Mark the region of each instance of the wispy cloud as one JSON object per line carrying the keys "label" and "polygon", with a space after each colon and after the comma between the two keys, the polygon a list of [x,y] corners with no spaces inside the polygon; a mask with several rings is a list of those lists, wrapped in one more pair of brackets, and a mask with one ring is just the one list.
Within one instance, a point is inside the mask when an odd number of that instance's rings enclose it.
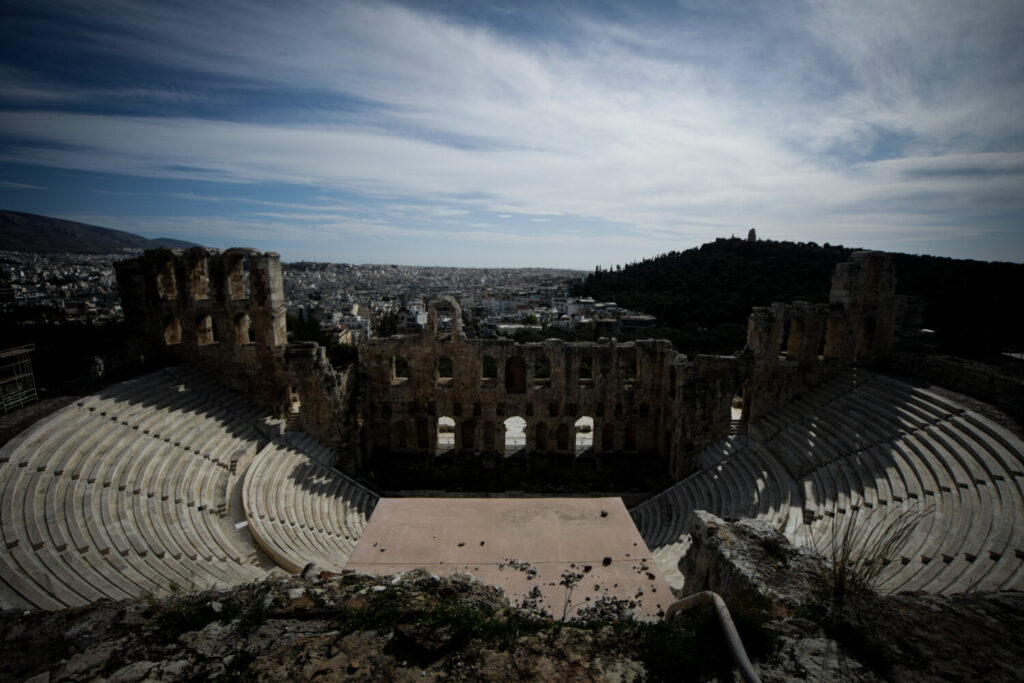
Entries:
{"label": "wispy cloud", "polygon": [[[1022,7],[1010,2],[793,3],[749,7],[740,12],[708,5],[603,16],[580,4],[551,17],[558,26],[546,32],[510,32],[498,20],[483,21],[386,3],[239,4],[230,0],[187,7],[162,3],[108,2],[101,13],[76,2],[54,6],[85,29],[64,38],[85,54],[111,56],[190,85],[149,88],[137,82],[88,84],[75,89],[75,99],[95,102],[92,109],[62,106],[62,83],[50,76],[33,81],[30,64],[13,67],[13,85],[0,88],[0,122],[3,163],[239,186],[281,183],[347,195],[346,202],[279,202],[229,193],[178,193],[181,202],[267,206],[247,220],[286,221],[351,234],[494,243],[564,244],[567,238],[546,228],[555,215],[614,226],[617,237],[594,231],[589,244],[621,245],[631,250],[675,248],[750,226],[774,237],[880,246],[912,239],[918,244],[963,237],[972,223],[1003,232],[1018,229],[1024,161]],[[516,231],[461,230],[482,216],[516,222]],[[133,113],[130,102],[165,105],[169,114]]]}
{"label": "wispy cloud", "polygon": [[0,188],[13,189],[43,190],[48,188],[42,186],[10,181],[0,181]]}

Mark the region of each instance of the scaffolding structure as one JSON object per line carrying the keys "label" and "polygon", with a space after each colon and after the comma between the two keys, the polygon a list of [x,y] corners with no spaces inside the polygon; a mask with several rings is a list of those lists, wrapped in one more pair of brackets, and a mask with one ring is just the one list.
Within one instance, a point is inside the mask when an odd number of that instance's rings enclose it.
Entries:
{"label": "scaffolding structure", "polygon": [[31,362],[30,353],[35,350],[32,344],[0,351],[0,407],[4,416],[11,411],[38,400],[33,369]]}

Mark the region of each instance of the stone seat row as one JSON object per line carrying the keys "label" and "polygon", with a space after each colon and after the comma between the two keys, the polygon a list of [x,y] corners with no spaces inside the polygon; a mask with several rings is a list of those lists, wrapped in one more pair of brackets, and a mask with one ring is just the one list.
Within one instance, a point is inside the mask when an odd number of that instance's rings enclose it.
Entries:
{"label": "stone seat row", "polygon": [[716,458],[722,452],[729,454],[710,467],[699,471],[631,510],[631,514],[637,527],[666,577],[679,575],[675,565],[681,552],[688,544],[687,527],[690,511],[700,509],[724,517],[754,517],[766,519],[779,528],[787,528],[792,511],[796,486],[788,474],[767,450],[752,442],[740,446],[735,442],[743,437],[730,437],[732,444],[719,443],[709,447],[710,454],[699,456],[704,459]]}
{"label": "stone seat row", "polygon": [[[248,559],[252,551],[224,517],[229,481],[229,471],[218,461],[139,427],[150,419],[133,401],[153,406],[172,404],[161,397],[161,386],[168,390],[162,371],[107,394],[125,397],[122,408],[139,415],[133,427],[88,408],[108,396],[92,397],[81,405],[73,404],[44,419],[0,449],[0,505],[3,541],[0,551],[0,604],[5,607],[38,607],[50,609],[84,604],[104,597],[118,599],[136,594],[165,592],[173,585],[199,588],[231,585],[267,575]],[[211,447],[237,439],[222,422],[213,420],[200,431],[211,432]],[[212,433],[220,430],[219,441]]]}
{"label": "stone seat row", "polygon": [[[921,590],[950,593],[972,590],[1019,589],[1021,563],[1024,552],[1023,500],[1020,488],[1006,473],[994,472],[983,478],[978,469],[985,460],[981,457],[971,460],[982,446],[969,447],[970,431],[959,432],[957,441],[945,425],[938,426],[895,442],[887,451],[871,454],[874,459],[888,466],[890,477],[876,479],[880,490],[906,490],[906,504],[927,512],[899,553],[900,567],[893,566],[885,575],[885,585],[892,590]],[[845,514],[843,484],[833,485],[836,513]],[[829,481],[820,481],[817,485],[823,490],[829,489]],[[851,507],[857,505],[856,497],[850,494]],[[860,468],[843,468],[850,472],[865,471]],[[863,496],[863,504],[871,503],[870,496]],[[845,481],[841,476],[832,481]],[[830,507],[827,500],[822,509]]]}
{"label": "stone seat row", "polygon": [[[254,458],[244,473],[243,500],[250,532],[261,547],[280,567],[292,572],[299,572],[310,562],[329,570],[340,571],[346,563],[377,500],[377,495],[324,463],[329,452],[308,435],[297,439],[290,433],[291,446],[281,441],[270,443]],[[302,451],[294,445],[297,440],[303,444]],[[307,448],[316,455],[307,454]]]}
{"label": "stone seat row", "polygon": [[[985,418],[933,394],[885,377],[873,382],[860,384],[842,410],[849,416],[846,427],[868,435],[862,444],[835,438],[819,449],[796,448],[785,436],[793,427],[778,431],[768,448],[793,470],[806,470],[800,481],[804,499],[804,517],[811,525],[790,536],[797,542],[806,543],[813,539],[828,554],[836,521],[858,511],[861,518],[885,519],[887,511],[913,505],[926,513],[899,554],[899,563],[886,569],[882,585],[888,590],[925,590],[944,593],[1019,587],[1024,538],[1020,440]],[[839,408],[838,400],[801,419],[809,425]],[[808,468],[808,453],[825,454]],[[897,419],[887,419],[887,414],[901,413]]]}
{"label": "stone seat row", "polygon": [[121,385],[109,388],[101,395],[88,397],[79,403],[83,407],[144,432],[151,433],[212,458],[215,452],[228,465],[235,449],[221,443],[216,451],[207,447],[209,430],[219,422],[223,428],[221,432],[247,442],[257,437],[252,423],[262,417],[259,411],[244,397],[197,370],[184,368],[169,368]]}
{"label": "stone seat row", "polygon": [[704,509],[722,516],[750,516],[768,519],[796,544],[813,544],[826,555],[832,552],[836,531],[851,522],[873,533],[889,526],[901,511],[916,511],[922,516],[880,579],[884,591],[919,590],[948,593],[970,590],[1023,589],[1024,580],[1024,442],[986,418],[933,393],[872,372],[856,371],[856,375],[847,373],[773,415],[750,425],[752,434],[770,435],[763,448],[754,440],[744,447],[723,441],[700,456],[702,470],[632,510],[633,517],[650,548],[669,574],[686,544],[685,525],[690,509]]}

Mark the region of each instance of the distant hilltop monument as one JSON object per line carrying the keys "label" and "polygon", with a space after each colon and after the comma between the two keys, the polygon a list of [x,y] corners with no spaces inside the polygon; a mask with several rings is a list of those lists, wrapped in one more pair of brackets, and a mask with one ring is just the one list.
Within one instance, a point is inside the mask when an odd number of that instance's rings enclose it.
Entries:
{"label": "distant hilltop monument", "polygon": [[747,241],[750,242],[755,242],[757,241],[756,230],[753,228],[751,228],[748,233]]}

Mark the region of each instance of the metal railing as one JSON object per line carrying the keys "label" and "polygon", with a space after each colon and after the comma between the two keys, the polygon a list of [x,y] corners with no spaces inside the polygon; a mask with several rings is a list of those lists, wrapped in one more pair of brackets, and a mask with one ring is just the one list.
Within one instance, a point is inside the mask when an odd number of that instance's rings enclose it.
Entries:
{"label": "metal railing", "polygon": [[704,604],[713,604],[721,628],[735,663],[745,683],[760,683],[760,679],[754,670],[730,615],[729,611],[723,599],[717,593],[710,591],[703,591],[677,601],[668,607],[665,614],[665,620],[670,623],[678,613],[685,611]]}

